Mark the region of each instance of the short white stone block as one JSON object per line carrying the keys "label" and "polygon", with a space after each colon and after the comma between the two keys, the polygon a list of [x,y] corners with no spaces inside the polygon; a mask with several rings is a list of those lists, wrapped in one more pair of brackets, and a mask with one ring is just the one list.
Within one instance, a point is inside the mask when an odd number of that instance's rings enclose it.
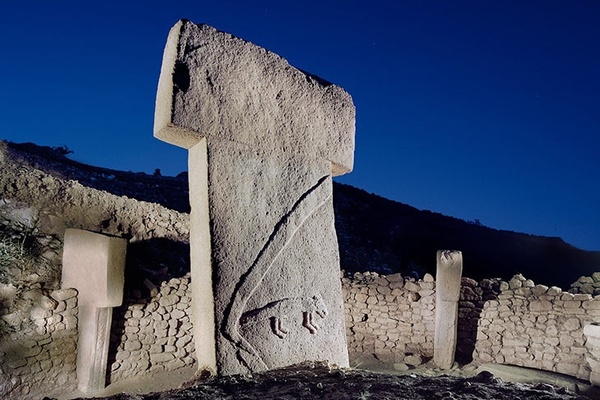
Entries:
{"label": "short white stone block", "polygon": [[127,243],[125,239],[114,237],[77,229],[67,229],[65,233],[64,242],[62,278],[62,288],[76,288],[79,292],[79,303],[85,302],[98,307],[115,307],[122,304],[124,283],[124,269]]}

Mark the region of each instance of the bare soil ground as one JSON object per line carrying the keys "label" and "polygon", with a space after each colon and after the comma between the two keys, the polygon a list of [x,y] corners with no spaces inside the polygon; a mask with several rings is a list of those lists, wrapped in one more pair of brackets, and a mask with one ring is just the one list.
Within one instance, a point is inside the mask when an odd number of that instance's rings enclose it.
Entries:
{"label": "bare soil ground", "polygon": [[[208,380],[200,378],[184,383],[181,388],[157,393],[143,394],[136,390],[100,398],[108,400],[177,400],[206,399],[210,400],[249,399],[273,400],[278,399],[356,399],[360,400],[371,399],[449,400],[454,399],[474,400],[479,399],[530,399],[545,400],[590,399],[565,388],[542,383],[528,384],[506,382],[485,371],[469,376],[438,375],[434,376],[413,372],[400,375],[356,369],[344,369],[330,368],[322,364],[302,364],[299,365],[249,376],[234,376],[213,378]],[[170,379],[181,379],[182,376],[171,376]],[[155,381],[149,385],[155,385],[159,382]]]}

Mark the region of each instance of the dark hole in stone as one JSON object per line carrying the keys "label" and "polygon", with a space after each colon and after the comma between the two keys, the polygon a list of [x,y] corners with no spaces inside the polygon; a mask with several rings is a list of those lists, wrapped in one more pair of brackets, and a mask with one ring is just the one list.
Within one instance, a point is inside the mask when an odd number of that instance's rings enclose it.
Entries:
{"label": "dark hole in stone", "polygon": [[178,60],[175,64],[173,75],[173,83],[176,88],[184,93],[188,91],[190,86],[190,74],[189,69],[186,64]]}

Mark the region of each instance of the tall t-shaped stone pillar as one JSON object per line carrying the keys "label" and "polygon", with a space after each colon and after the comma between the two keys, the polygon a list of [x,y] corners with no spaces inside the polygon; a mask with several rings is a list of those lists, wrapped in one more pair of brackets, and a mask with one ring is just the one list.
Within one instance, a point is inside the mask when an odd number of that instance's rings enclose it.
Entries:
{"label": "tall t-shaped stone pillar", "polygon": [[108,350],[110,342],[110,332],[112,317],[112,308],[123,304],[124,272],[127,240],[76,229],[67,229],[64,238],[62,281],[62,288],[76,288],[78,292],[78,328],[79,334],[77,360],[77,368],[78,388],[85,393],[92,393],[105,388]]}
{"label": "tall t-shaped stone pillar", "polygon": [[325,360],[343,366],[348,365],[339,266],[339,254],[335,232],[332,199],[332,176],[350,172],[353,164],[355,110],[350,95],[339,87],[290,66],[285,59],[262,48],[206,25],[196,25],[188,21],[180,21],[170,30],[164,54],[157,95],[154,134],[157,138],[188,149],[191,205],[191,254],[194,336],[199,367],[217,369],[223,374],[255,372],[309,360]]}
{"label": "tall t-shaped stone pillar", "polygon": [[446,369],[451,368],[454,362],[457,342],[458,302],[460,298],[460,292],[462,272],[462,253],[459,251],[445,251],[437,251],[436,294],[435,335],[434,338],[434,362],[439,368]]}

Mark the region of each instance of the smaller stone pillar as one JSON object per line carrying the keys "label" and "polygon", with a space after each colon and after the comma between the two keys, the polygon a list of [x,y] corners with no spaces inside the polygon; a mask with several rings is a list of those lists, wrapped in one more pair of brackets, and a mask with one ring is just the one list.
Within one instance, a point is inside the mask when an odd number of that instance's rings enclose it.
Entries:
{"label": "smaller stone pillar", "polygon": [[105,388],[108,350],[110,341],[110,331],[112,319],[112,308],[122,304],[124,283],[124,271],[127,241],[123,239],[77,229],[67,229],[64,238],[62,281],[62,288],[76,288],[78,292],[78,328],[79,334],[77,360],[78,389],[85,393],[92,393]]}
{"label": "smaller stone pillar", "polygon": [[457,342],[458,304],[460,293],[463,260],[461,251],[439,250],[437,254],[436,291],[436,304],[435,325],[434,348],[434,362],[439,368],[446,369],[451,368],[454,362]]}
{"label": "smaller stone pillar", "polygon": [[590,367],[591,372],[590,375],[590,383],[595,386],[600,386],[600,324],[597,323],[593,323],[585,326],[583,332],[586,339],[586,349],[587,347],[586,360]]}

